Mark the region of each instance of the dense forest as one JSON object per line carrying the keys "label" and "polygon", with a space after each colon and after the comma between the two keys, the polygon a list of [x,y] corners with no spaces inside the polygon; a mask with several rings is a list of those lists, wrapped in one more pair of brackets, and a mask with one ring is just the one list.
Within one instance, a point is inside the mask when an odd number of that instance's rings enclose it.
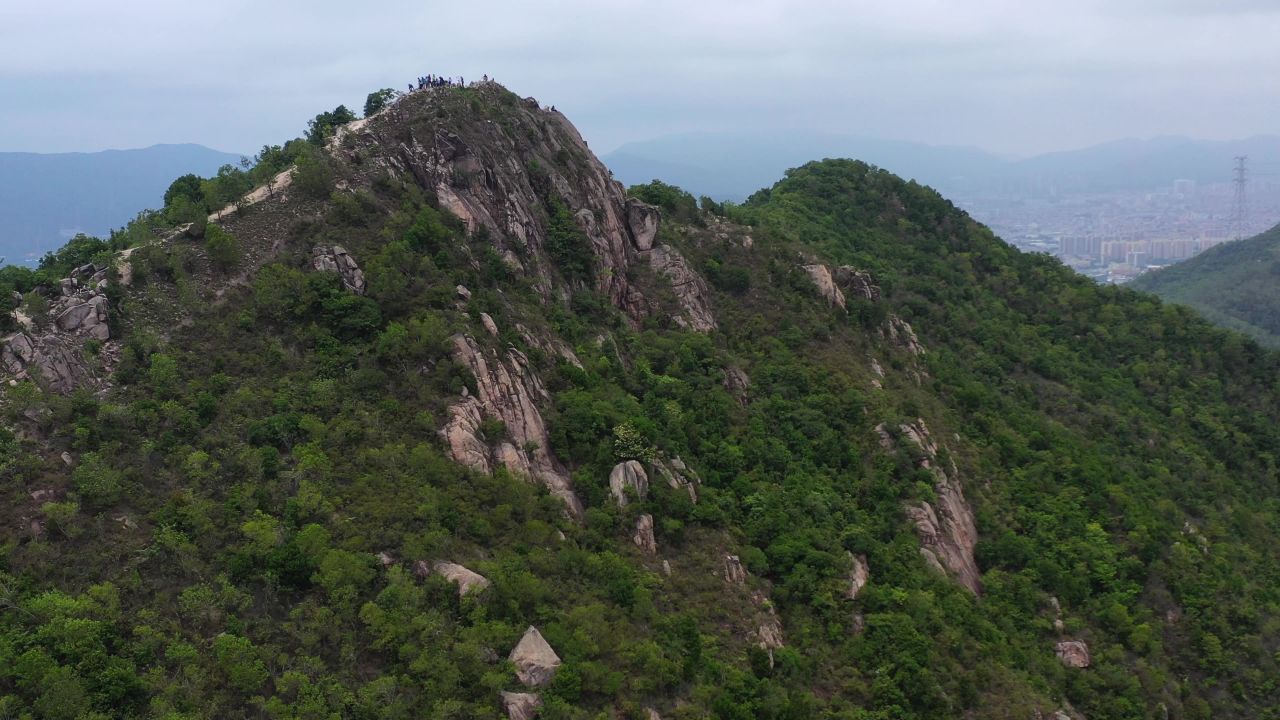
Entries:
{"label": "dense forest", "polygon": [[1280,226],[1251,238],[1223,244],[1185,262],[1142,275],[1134,281],[1133,287],[1154,293],[1169,301],[1189,305],[1217,324],[1249,334],[1267,347],[1280,347],[1280,261]]}
{"label": "dense forest", "polygon": [[[1048,257],[1017,252],[933,191],[856,160],[809,163],[739,205],[700,200],[660,181],[621,190],[561,115],[486,83],[383,96],[364,121],[335,111],[313,121],[308,137],[261,153],[256,167],[174,182],[165,205],[109,239],[79,238],[33,271],[0,270],[17,312],[1,349],[6,372],[0,445],[0,718],[557,718],[1128,719],[1280,718],[1280,514],[1276,465],[1280,444],[1280,356],[1149,294],[1093,284]],[[99,276],[109,339],[80,338],[58,312],[88,276]],[[56,389],[47,369],[68,370]]]}

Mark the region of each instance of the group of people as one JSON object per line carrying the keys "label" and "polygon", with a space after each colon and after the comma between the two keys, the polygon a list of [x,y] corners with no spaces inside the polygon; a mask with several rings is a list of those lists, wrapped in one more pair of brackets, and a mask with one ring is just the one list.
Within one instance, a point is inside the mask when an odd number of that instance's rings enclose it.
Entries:
{"label": "group of people", "polygon": [[[418,77],[416,88],[412,83],[408,87],[408,91],[411,93],[417,90],[440,87],[467,87],[464,79],[461,75],[456,79],[431,74]],[[483,78],[483,82],[488,82],[490,79],[486,73]]]}
{"label": "group of people", "polygon": [[[424,90],[429,87],[466,87],[467,84],[460,75],[456,81],[452,78],[436,76],[423,76],[417,79],[417,90]],[[407,90],[413,93],[413,86],[409,85]]]}

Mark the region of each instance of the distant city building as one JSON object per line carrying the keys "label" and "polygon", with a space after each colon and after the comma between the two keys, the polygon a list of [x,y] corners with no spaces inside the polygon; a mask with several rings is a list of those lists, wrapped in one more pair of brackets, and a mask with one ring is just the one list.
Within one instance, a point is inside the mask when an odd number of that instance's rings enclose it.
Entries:
{"label": "distant city building", "polygon": [[1195,180],[1187,179],[1179,179],[1174,181],[1173,186],[1173,193],[1177,196],[1188,198],[1195,196],[1197,185]]}

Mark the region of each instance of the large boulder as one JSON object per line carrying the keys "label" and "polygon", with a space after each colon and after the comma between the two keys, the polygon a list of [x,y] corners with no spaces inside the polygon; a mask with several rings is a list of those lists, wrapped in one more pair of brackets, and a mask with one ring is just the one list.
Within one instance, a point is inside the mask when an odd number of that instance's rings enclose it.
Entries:
{"label": "large boulder", "polygon": [[346,289],[356,294],[363,294],[366,286],[364,275],[355,260],[342,246],[336,245],[328,248],[318,247],[313,249],[312,263],[315,270],[338,273]]}
{"label": "large boulder", "polygon": [[1064,665],[1074,668],[1087,668],[1091,663],[1091,658],[1088,646],[1085,642],[1076,640],[1059,641],[1055,648],[1055,653]]}
{"label": "large boulder", "polygon": [[810,264],[801,266],[809,275],[817,288],[819,295],[825,299],[830,306],[846,309],[846,298],[836,283],[829,268],[821,264]]}
{"label": "large boulder", "polygon": [[642,514],[637,519],[635,532],[633,535],[633,543],[644,552],[650,555],[655,555],[657,552],[656,540],[654,534],[654,529],[653,516],[649,514]]}
{"label": "large boulder", "polygon": [[421,577],[425,577],[431,574],[437,574],[454,583],[458,586],[458,596],[464,596],[473,591],[479,592],[490,586],[490,581],[483,576],[459,564],[445,561],[438,561],[429,564],[425,561],[418,561],[414,567],[415,574]]}
{"label": "large boulder", "polygon": [[105,341],[111,336],[108,325],[107,298],[101,295],[94,295],[83,302],[72,304],[60,313],[55,320],[56,327],[63,332],[73,333],[87,336],[94,339]]}
{"label": "large boulder", "polygon": [[645,469],[638,461],[629,460],[617,464],[610,473],[609,482],[611,494],[619,507],[624,507],[630,502],[630,496],[634,495],[637,499],[643,499],[648,492],[649,480]]}
{"label": "large boulder", "polygon": [[500,695],[503,708],[510,720],[530,720],[537,715],[542,702],[538,695],[530,693],[515,693],[502,691]]}
{"label": "large boulder", "polygon": [[642,251],[647,251],[653,248],[660,221],[660,211],[655,207],[644,203],[634,198],[628,198],[626,202],[626,219],[633,243],[636,249]]}
{"label": "large boulder", "polygon": [[534,626],[529,626],[522,638],[509,655],[509,660],[515,665],[517,676],[524,685],[531,687],[542,687],[550,682],[562,661]]}
{"label": "large boulder", "polygon": [[865,555],[854,556],[849,552],[849,557],[852,563],[852,567],[849,578],[849,588],[848,595],[849,599],[856,599],[861,590],[866,586],[869,581],[869,565]]}

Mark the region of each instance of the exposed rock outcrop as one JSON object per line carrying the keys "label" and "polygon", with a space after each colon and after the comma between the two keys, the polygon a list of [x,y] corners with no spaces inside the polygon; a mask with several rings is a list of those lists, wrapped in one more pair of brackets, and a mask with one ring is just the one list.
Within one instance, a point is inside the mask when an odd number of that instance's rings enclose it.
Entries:
{"label": "exposed rock outcrop", "polygon": [[536,717],[542,704],[541,698],[537,694],[527,693],[515,693],[502,691],[500,695],[503,708],[510,720],[531,720]]}
{"label": "exposed rock outcrop", "polygon": [[[49,305],[44,315],[48,321],[35,322],[29,308],[20,307],[13,313],[21,330],[0,340],[0,366],[13,380],[33,379],[52,392],[65,394],[82,387],[98,390],[105,387],[111,364],[118,355],[118,345],[108,342],[113,337],[109,325],[109,301],[104,293],[107,283],[107,269],[87,264],[72,271],[71,276],[60,281],[57,296],[44,295]],[[85,345],[89,339],[101,344],[96,361],[89,358]]]}
{"label": "exposed rock outcrop", "polygon": [[628,198],[626,202],[626,212],[627,224],[632,236],[633,243],[637,250],[646,251],[653,249],[660,222],[660,213],[658,208],[644,203],[634,198]]}
{"label": "exposed rock outcrop", "polygon": [[530,347],[535,348],[550,356],[559,356],[576,367],[581,369],[583,365],[573,350],[565,343],[557,338],[551,336],[547,333],[535,333],[522,324],[516,323],[515,329]]}
{"label": "exposed rock outcrop", "polygon": [[659,457],[653,461],[653,465],[672,489],[685,489],[689,494],[692,501],[696,503],[698,499],[697,489],[701,484],[701,478],[685,464],[679,456],[672,456],[668,458]]}
{"label": "exposed rock outcrop", "polygon": [[745,585],[746,581],[746,571],[740,560],[739,556],[735,555],[726,555],[724,559],[724,572],[726,582],[735,585]]}
{"label": "exposed rock outcrop", "polygon": [[834,273],[835,281],[845,289],[847,296],[862,298],[871,301],[878,301],[881,297],[881,290],[875,283],[870,273],[850,266],[840,266]]}
{"label": "exposed rock outcrop", "polygon": [[1055,653],[1064,665],[1075,668],[1087,668],[1092,662],[1087,644],[1082,641],[1060,641],[1055,648]]}
{"label": "exposed rock outcrop", "polygon": [[704,279],[692,269],[687,260],[670,246],[659,245],[643,253],[655,271],[668,278],[685,315],[674,317],[677,324],[699,332],[709,332],[717,327],[715,318],[710,309],[710,291]]}
{"label": "exposed rock outcrop", "polygon": [[896,315],[890,314],[884,327],[881,332],[886,339],[896,346],[914,355],[919,356],[925,354],[925,348],[919,341],[911,325]]}
{"label": "exposed rock outcrop", "polygon": [[[564,501],[571,515],[581,517],[582,506],[573,490],[568,472],[550,453],[546,425],[536,404],[549,401],[550,397],[538,376],[532,371],[524,354],[514,348],[508,348],[505,358],[500,358],[495,351],[483,351],[472,337],[454,336],[454,358],[470,368],[476,380],[477,396],[465,396],[450,406],[448,420],[441,433],[454,460],[477,471],[489,473],[498,465],[543,484],[552,493]],[[485,418],[500,419],[505,426],[506,436],[502,438],[482,438],[480,429]]]}
{"label": "exposed rock outcrop", "polygon": [[754,599],[756,606],[763,610],[763,617],[760,624],[755,633],[758,646],[767,652],[771,668],[774,663],[774,651],[785,646],[781,621],[771,603],[761,595],[757,595]]}
{"label": "exposed rock outcrop", "polygon": [[617,464],[610,473],[609,482],[611,494],[619,507],[624,507],[629,503],[632,495],[638,499],[643,499],[648,492],[649,482],[648,476],[644,468],[638,461],[629,460]]}
{"label": "exposed rock outcrop", "polygon": [[108,323],[107,298],[102,295],[93,295],[83,302],[76,302],[68,306],[56,316],[55,324],[58,330],[86,336],[101,341],[109,340],[110,334]]}
{"label": "exposed rock outcrop", "polygon": [[459,596],[464,596],[473,591],[477,592],[482,591],[490,585],[489,579],[461,565],[445,561],[437,561],[430,564],[422,560],[415,562],[414,571],[419,577],[425,577],[433,573],[441,576],[457,585]]}
{"label": "exposed rock outcrop", "polygon": [[368,182],[387,173],[411,179],[437,198],[440,207],[461,219],[470,234],[484,232],[499,257],[530,280],[535,290],[549,301],[566,299],[569,293],[547,250],[549,201],[564,205],[584,235],[592,256],[592,284],[616,306],[638,321],[656,310],[655,298],[646,298],[629,271],[637,262],[646,262],[671,281],[682,309],[675,321],[703,332],[714,327],[705,284],[677,251],[659,240],[660,211],[637,200],[627,198],[623,189],[562,113],[542,109],[537,102],[521,102],[496,83],[485,83],[471,89],[476,101],[497,103],[504,107],[504,123],[453,116],[447,125],[437,107],[449,93],[413,92],[364,124],[347,126],[342,145],[331,149],[336,154],[360,159],[359,168]]}
{"label": "exposed rock outcrop", "polygon": [[512,650],[508,659],[515,665],[517,675],[521,683],[530,687],[540,687],[548,685],[562,661],[534,626],[529,626],[519,642]]}
{"label": "exposed rock outcrop", "polygon": [[642,514],[637,518],[636,525],[636,529],[633,535],[633,543],[644,552],[650,555],[655,555],[657,552],[656,540],[654,534],[654,527],[653,516],[649,514]]}
{"label": "exposed rock outcrop", "polygon": [[856,599],[861,590],[866,586],[869,580],[869,566],[865,555],[859,555],[855,557],[852,553],[849,553],[849,557],[852,564],[849,580],[850,584],[848,594],[849,599]]}
{"label": "exposed rock outcrop", "polygon": [[846,298],[836,283],[829,268],[825,265],[819,264],[809,264],[801,266],[809,275],[815,284],[820,295],[833,307],[846,308]]}
{"label": "exposed rock outcrop", "polygon": [[0,363],[7,374],[18,380],[33,379],[51,392],[66,394],[79,387],[98,387],[104,383],[99,372],[86,357],[80,339],[57,333],[38,335],[19,332],[4,339],[0,345]]}
{"label": "exposed rock outcrop", "polygon": [[[973,554],[977,541],[977,533],[972,511],[965,499],[958,471],[953,462],[945,469],[937,459],[938,448],[922,418],[913,423],[906,423],[899,426],[902,439],[916,447],[919,453],[916,466],[927,470],[934,476],[934,487],[937,498],[937,508],[928,502],[906,508],[907,515],[915,525],[922,545],[920,554],[932,565],[955,577],[957,581],[976,594],[981,591],[979,574]],[[884,424],[876,428],[882,446],[890,450],[896,443]]]}
{"label": "exposed rock outcrop", "polygon": [[740,406],[745,407],[749,404],[750,379],[746,372],[736,367],[726,367],[724,371],[723,386],[737,401]]}
{"label": "exposed rock outcrop", "polygon": [[312,264],[315,270],[336,273],[340,276],[343,284],[346,289],[358,295],[364,294],[366,285],[364,275],[354,258],[341,246],[335,245],[329,248],[319,247],[313,248]]}

